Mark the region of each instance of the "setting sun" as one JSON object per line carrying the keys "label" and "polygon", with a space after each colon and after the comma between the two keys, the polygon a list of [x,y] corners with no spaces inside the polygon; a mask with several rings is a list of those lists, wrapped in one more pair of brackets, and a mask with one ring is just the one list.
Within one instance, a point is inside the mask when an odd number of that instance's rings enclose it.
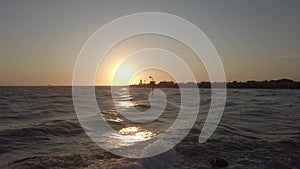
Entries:
{"label": "setting sun", "polygon": [[117,69],[114,75],[115,76],[114,79],[113,83],[116,85],[128,85],[132,76],[132,72],[129,67],[124,65],[120,65]]}

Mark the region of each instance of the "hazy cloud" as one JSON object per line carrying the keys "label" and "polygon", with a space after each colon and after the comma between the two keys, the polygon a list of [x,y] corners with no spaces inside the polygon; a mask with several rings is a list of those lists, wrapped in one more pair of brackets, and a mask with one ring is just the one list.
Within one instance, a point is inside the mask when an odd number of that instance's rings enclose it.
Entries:
{"label": "hazy cloud", "polygon": [[300,59],[300,54],[296,55],[286,55],[276,56],[276,58],[287,59]]}

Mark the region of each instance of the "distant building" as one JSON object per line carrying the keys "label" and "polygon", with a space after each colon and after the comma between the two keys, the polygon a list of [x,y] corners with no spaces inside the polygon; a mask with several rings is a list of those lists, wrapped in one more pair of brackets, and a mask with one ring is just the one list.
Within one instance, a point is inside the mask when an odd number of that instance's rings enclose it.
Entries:
{"label": "distant building", "polygon": [[162,81],[158,84],[161,85],[174,85],[174,82],[172,81]]}
{"label": "distant building", "polygon": [[273,80],[270,82],[283,83],[294,83],[294,81],[289,79],[283,78],[284,79]]}
{"label": "distant building", "polygon": [[[283,78],[284,79],[273,80],[267,81],[269,80],[258,81],[252,80],[244,82],[239,81],[241,82],[235,81],[226,83],[226,87],[228,88],[232,88],[253,89],[300,89],[300,82],[297,82],[289,79]],[[176,83],[172,81],[162,81],[157,84],[154,80],[151,80],[150,83],[149,83],[144,82],[141,79],[139,85],[130,85],[130,87],[154,88],[179,88],[177,87],[189,88],[193,87],[198,86],[198,88],[211,88],[212,83],[216,89],[217,87],[223,88],[225,82],[215,82],[213,83],[209,82],[193,83],[195,82],[180,83]]]}
{"label": "distant building", "polygon": [[150,81],[150,83],[148,84],[152,85],[156,85],[156,82],[154,81]]}
{"label": "distant building", "polygon": [[162,81],[156,86],[166,88],[178,87],[179,86],[172,81]]}

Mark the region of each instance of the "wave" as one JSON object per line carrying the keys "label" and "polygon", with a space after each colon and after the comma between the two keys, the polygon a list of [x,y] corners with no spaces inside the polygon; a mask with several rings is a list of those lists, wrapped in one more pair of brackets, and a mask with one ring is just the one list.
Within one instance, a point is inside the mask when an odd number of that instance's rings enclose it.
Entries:
{"label": "wave", "polygon": [[0,144],[1,149],[0,154],[6,153],[15,149],[21,148],[27,144],[31,142],[40,142],[47,141],[51,140],[53,136],[68,137],[73,137],[83,133],[83,131],[78,122],[71,122],[60,120],[55,120],[46,123],[29,127],[18,128],[14,129],[7,129],[0,131]]}
{"label": "wave", "polygon": [[[205,143],[199,145],[198,140],[209,109],[211,100],[209,90],[200,90],[201,94],[200,108],[196,123],[186,138],[171,150],[165,154],[144,160],[132,159],[118,157],[106,152],[93,143],[83,131],[77,120],[72,101],[72,88],[65,87],[23,88],[0,88],[0,165],[7,165],[1,168],[100,168],[210,168],[209,161],[217,156],[229,162],[229,168],[277,168],[299,168],[300,151],[299,112],[300,106],[299,102],[300,94],[298,90],[289,91],[283,90],[242,90],[236,89],[228,91],[227,103],[220,123],[217,129]],[[167,97],[168,102],[164,112],[159,118],[150,123],[140,124],[130,121],[120,114],[113,105],[109,88],[97,87],[96,93],[99,105],[103,107],[102,114],[108,123],[118,130],[129,126],[142,127],[160,133],[170,126],[176,118],[180,109],[180,94],[178,90],[168,89],[164,90]],[[132,102],[135,108],[143,110],[149,109],[149,90],[132,90],[130,94],[121,99]]]}

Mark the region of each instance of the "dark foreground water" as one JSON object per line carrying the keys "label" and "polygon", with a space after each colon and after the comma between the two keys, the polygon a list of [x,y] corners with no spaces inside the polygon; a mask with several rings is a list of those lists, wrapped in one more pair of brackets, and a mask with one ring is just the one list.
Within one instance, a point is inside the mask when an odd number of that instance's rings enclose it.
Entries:
{"label": "dark foreground water", "polygon": [[[85,134],[78,121],[73,105],[71,87],[0,87],[0,168],[18,168],[22,169],[31,168],[154,168],[211,168],[209,162],[216,157],[224,159],[230,164],[225,168],[274,169],[300,168],[300,90],[257,90],[229,89],[225,111],[221,122],[212,137],[203,144],[198,144],[198,138],[210,105],[210,90],[200,89],[201,97],[201,106],[197,120],[187,137],[173,149],[159,156],[143,159],[132,159],[119,157],[102,149]],[[110,96],[110,88],[100,87],[96,91],[99,106],[102,107],[105,120],[111,124],[115,129],[121,131],[132,130],[143,127],[124,119],[113,106]],[[166,112],[157,120],[147,125],[147,131],[154,134],[159,134],[171,125],[175,118],[180,107],[180,94],[177,89],[164,89],[168,100]],[[148,95],[149,89],[133,89],[130,95],[123,96],[120,90],[120,104],[126,108],[133,106],[141,111],[149,108]],[[121,148],[129,145],[119,145],[115,148]]]}

